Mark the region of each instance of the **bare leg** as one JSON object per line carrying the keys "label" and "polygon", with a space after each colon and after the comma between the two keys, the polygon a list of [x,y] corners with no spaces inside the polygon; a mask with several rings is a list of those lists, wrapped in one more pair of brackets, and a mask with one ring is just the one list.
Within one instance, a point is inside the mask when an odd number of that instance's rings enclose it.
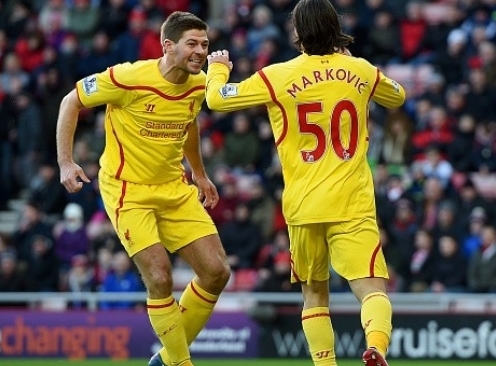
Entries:
{"label": "bare leg", "polygon": [[181,313],[178,305],[172,294],[173,285],[171,271],[171,263],[167,252],[161,244],[157,243],[135,254],[133,258],[142,277],[148,292],[147,307],[150,322],[154,330],[170,357],[171,364],[182,366],[192,366],[188,344],[184,328],[181,319]]}

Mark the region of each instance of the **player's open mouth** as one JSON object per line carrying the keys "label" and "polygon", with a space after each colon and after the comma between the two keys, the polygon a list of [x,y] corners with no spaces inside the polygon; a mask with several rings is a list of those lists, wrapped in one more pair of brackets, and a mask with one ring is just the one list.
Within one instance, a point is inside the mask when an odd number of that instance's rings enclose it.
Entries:
{"label": "player's open mouth", "polygon": [[201,65],[202,61],[201,59],[190,59],[189,62],[191,62],[195,64]]}

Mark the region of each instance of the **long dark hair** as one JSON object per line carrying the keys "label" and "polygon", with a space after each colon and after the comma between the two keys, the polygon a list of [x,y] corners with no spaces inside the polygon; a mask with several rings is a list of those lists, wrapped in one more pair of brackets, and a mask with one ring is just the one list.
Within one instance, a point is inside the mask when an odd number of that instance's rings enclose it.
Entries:
{"label": "long dark hair", "polygon": [[201,30],[207,30],[208,28],[207,24],[202,20],[193,14],[188,12],[174,11],[176,12],[171,13],[162,25],[161,28],[161,44],[166,38],[174,42],[178,42],[182,36],[184,32],[194,29]]}
{"label": "long dark hair", "polygon": [[291,18],[297,34],[294,42],[298,49],[303,50],[310,55],[322,55],[331,54],[345,48],[353,41],[353,37],[342,32],[338,14],[329,0],[300,0],[296,5],[291,15]]}

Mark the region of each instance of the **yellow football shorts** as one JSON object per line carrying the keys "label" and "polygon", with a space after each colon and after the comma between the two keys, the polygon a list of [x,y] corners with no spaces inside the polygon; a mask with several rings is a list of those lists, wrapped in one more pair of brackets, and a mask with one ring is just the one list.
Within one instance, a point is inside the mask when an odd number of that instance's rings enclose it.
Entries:
{"label": "yellow football shorts", "polygon": [[213,234],[217,234],[217,230],[211,218],[198,199],[198,191],[197,187],[179,179],[167,183],[152,185],[139,184],[118,180],[100,170],[99,177],[99,187],[106,211],[122,244],[130,256],[160,241],[169,252],[174,252],[197,239]]}
{"label": "yellow football shorts", "polygon": [[290,240],[290,248],[292,264],[292,272],[291,279],[292,283],[299,282],[324,281],[329,279],[330,273],[329,263],[337,273],[348,281],[361,278],[374,277],[388,278],[388,272],[384,256],[381,247],[377,224],[374,218],[363,218],[345,222],[320,223],[301,225],[290,225],[288,228]]}

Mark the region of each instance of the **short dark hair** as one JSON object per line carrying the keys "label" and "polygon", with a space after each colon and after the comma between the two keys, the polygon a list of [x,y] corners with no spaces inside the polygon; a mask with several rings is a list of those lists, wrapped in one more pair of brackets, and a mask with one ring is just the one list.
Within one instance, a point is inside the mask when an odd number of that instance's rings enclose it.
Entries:
{"label": "short dark hair", "polygon": [[337,51],[345,48],[354,41],[352,37],[342,32],[339,16],[335,9],[329,0],[300,0],[296,5],[291,15],[292,22],[295,28],[297,35],[294,42],[298,49],[303,49],[308,55],[321,55],[332,54]]}
{"label": "short dark hair", "polygon": [[193,14],[188,12],[175,11],[169,15],[161,27],[161,44],[165,39],[169,39],[177,43],[182,36],[184,32],[194,29],[203,30],[208,30],[208,25],[202,20]]}

